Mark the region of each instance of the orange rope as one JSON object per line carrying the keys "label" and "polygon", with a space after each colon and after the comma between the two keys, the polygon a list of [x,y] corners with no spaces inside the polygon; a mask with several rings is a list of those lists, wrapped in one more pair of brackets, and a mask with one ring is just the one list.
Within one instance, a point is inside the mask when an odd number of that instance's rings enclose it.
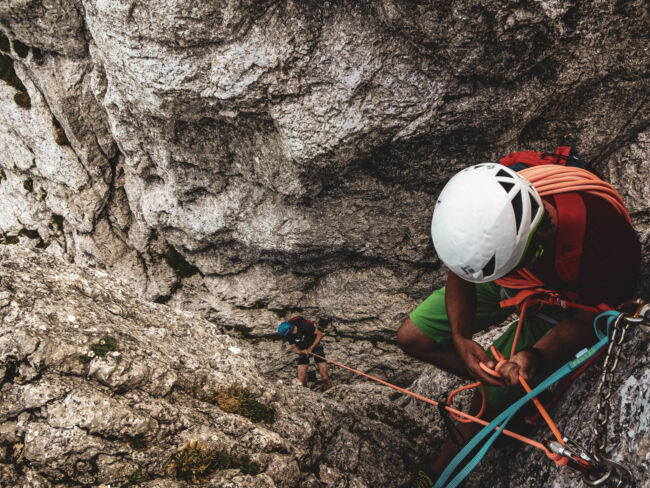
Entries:
{"label": "orange rope", "polygon": [[[573,382],[587,369],[597,360],[606,349],[602,349],[591,358],[582,366],[568,378],[561,388],[557,392],[552,399],[544,407],[548,409],[555,405]],[[535,425],[541,414],[538,412],[535,414],[524,419],[527,423]]]}
{"label": "orange rope", "polygon": [[[500,370],[503,365],[508,362],[504,356],[492,345],[490,349],[497,363],[494,370],[482,363],[478,365],[486,372],[495,377],[502,378]],[[522,308],[518,322],[511,350],[510,359],[515,355],[518,341],[525,313],[531,301],[539,299],[533,295],[529,295],[522,304]],[[559,430],[544,407],[538,399],[534,396],[533,402],[553,433],[556,438],[561,444],[565,444],[562,436]],[[461,391],[481,385],[483,392],[482,403],[480,413],[476,416],[480,417],[484,411],[486,407],[485,387],[480,381],[457,389],[451,393],[449,399]],[[519,380],[525,390],[530,393],[531,389],[523,377],[519,374]]]}
{"label": "orange rope", "polygon": [[[385,381],[340,363],[316,354],[312,352],[311,355],[370,379],[384,385],[423,401],[438,407],[439,402],[430,399],[418,394],[397,386]],[[513,438],[544,451],[549,458],[553,459],[556,455],[550,451],[545,445],[541,443],[506,429],[500,429],[498,425],[495,430],[501,430],[503,434]],[[453,408],[445,405],[445,409],[452,413],[454,413],[484,426],[490,424],[486,421]]]}
{"label": "orange rope", "polygon": [[[533,402],[548,425],[550,429],[556,438],[561,444],[565,445],[562,435],[556,425],[553,421],[548,413],[537,397],[533,397]],[[519,380],[522,385],[528,394],[532,391],[530,387],[522,376],[519,376]]]}
{"label": "orange rope", "polygon": [[[482,383],[480,381],[459,388],[453,391],[449,396],[447,400],[447,404],[450,405],[453,397],[462,391],[475,388],[481,386]],[[486,397],[485,388],[481,388],[482,398],[482,402],[480,410],[476,415],[477,418],[480,418],[483,414],[485,410],[486,406]],[[452,417],[459,422],[464,423],[471,423],[472,420],[465,419],[459,416],[452,412],[450,412]]]}

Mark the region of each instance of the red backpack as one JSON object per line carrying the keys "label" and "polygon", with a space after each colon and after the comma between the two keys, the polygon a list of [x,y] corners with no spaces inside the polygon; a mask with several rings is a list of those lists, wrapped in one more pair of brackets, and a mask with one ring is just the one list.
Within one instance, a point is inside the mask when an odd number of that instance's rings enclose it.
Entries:
{"label": "red backpack", "polygon": [[[555,266],[558,277],[567,284],[576,284],[579,279],[581,259],[586,228],[586,207],[578,189],[566,189],[552,192],[558,214],[558,229],[555,252]],[[623,203],[620,197],[610,185],[604,182],[600,174],[588,167],[572,148],[567,146],[562,146],[557,148],[554,154],[525,151],[512,153],[500,159],[499,163],[516,171],[520,171],[545,165],[552,165],[578,168],[593,173],[589,176],[589,180],[595,180],[603,187],[598,194],[607,193],[611,201],[616,200],[615,204],[619,206],[619,211],[629,219]],[[496,282],[510,288],[526,288],[533,284],[533,279],[515,279],[511,277],[504,277]],[[543,197],[544,192],[539,187],[540,180],[536,181],[530,180]],[[537,170],[531,170],[524,173],[537,172]]]}

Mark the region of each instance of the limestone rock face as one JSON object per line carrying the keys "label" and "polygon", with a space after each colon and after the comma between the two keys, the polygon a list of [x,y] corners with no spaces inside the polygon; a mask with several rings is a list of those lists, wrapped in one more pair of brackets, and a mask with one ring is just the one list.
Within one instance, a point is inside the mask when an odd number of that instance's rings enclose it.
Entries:
{"label": "limestone rock face", "polygon": [[[571,144],[618,187],[634,213],[634,221],[648,255],[648,134],[647,29],[644,2],[537,1],[525,6],[512,0],[437,2],[348,2],[198,1],[114,2],[59,0],[53,2],[5,0],[0,4],[3,58],[24,86],[0,85],[3,157],[0,190],[0,229],[29,247],[38,245],[82,265],[103,267],[130,282],[145,298],[193,309],[257,339],[269,336],[277,322],[296,312],[317,319],[339,351],[362,339],[378,344],[397,362],[388,377],[413,379],[417,370],[402,360],[392,344],[396,325],[441,280],[443,273],[430,245],[429,221],[435,196],[448,177],[463,166],[521,149],[553,150],[556,145]],[[373,354],[361,354],[359,364],[369,368],[383,367]],[[19,107],[12,99],[16,93],[28,93],[32,108]],[[647,259],[643,272],[642,291],[649,291]]]}
{"label": "limestone rock face", "polygon": [[[190,486],[170,473],[174,455],[188,442],[199,441],[236,459],[247,457],[259,466],[257,474],[244,474],[238,469],[222,469],[201,480],[201,486],[257,487],[394,486],[430,451],[426,434],[437,432],[413,419],[389,399],[385,389],[339,386],[326,395],[280,382],[272,384],[259,375],[251,349],[195,314],[172,310],[165,306],[139,300],[125,285],[101,272],[85,271],[47,255],[6,245],[0,255],[0,486],[25,487],[122,485],[137,471],[150,482],[141,486]],[[235,385],[246,389],[259,401],[275,408],[275,422],[257,421],[204,401]],[[96,347],[112,343],[106,352]]]}
{"label": "limestone rock face", "polygon": [[[272,340],[277,323],[297,313],[315,320],[324,333],[329,356],[405,386],[417,378],[423,366],[407,359],[394,345],[395,330],[404,317],[443,280],[445,272],[433,251],[428,230],[434,201],[446,180],[462,167],[520,150],[553,151],[557,145],[572,145],[619,190],[629,208],[644,249],[639,294],[650,298],[650,143],[647,53],[647,2],[470,0],[444,2],[382,1],[162,0],[0,0],[0,244],[41,249],[84,267],[102,269],[123,280],[143,298],[195,313],[248,344],[256,367],[265,379],[289,382],[295,375],[294,358],[282,343]],[[314,474],[315,483],[329,475],[333,486],[346,470],[333,467],[329,474]],[[354,376],[337,369],[334,382],[349,382]],[[96,473],[83,463],[77,473]],[[26,471],[21,477],[45,476]]]}

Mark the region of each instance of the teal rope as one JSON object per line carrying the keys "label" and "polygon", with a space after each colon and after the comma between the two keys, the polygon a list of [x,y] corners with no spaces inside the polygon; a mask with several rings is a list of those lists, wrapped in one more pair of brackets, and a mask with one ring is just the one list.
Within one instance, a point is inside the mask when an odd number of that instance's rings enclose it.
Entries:
{"label": "teal rope", "polygon": [[[461,450],[447,467],[432,488],[454,488],[465,479],[482,459],[508,423],[524,404],[570,373],[581,365],[609,343],[611,336],[611,327],[615,319],[619,316],[619,312],[609,311],[597,316],[594,320],[594,328],[597,336],[600,340],[591,348],[585,352],[581,351],[580,356],[567,363],[552,374],[530,392],[509,407],[496,417],[491,423],[486,426]],[[485,443],[479,451],[447,485],[445,484],[452,474],[478,444],[490,434],[492,435]],[[602,332],[599,327],[604,319],[606,326],[606,332]]]}

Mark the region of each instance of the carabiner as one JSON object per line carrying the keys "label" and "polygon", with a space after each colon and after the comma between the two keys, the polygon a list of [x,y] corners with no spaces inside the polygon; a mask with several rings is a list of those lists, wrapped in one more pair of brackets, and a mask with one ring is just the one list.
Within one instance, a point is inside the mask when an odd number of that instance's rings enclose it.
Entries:
{"label": "carabiner", "polygon": [[562,444],[556,440],[543,442],[547,448],[552,452],[567,459],[568,463],[567,466],[584,473],[596,471],[595,470],[592,459],[577,443],[569,440],[565,437],[563,441],[568,444]]}
{"label": "carabiner", "polygon": [[598,478],[591,477],[593,473],[584,472],[582,476],[583,481],[588,485],[597,487],[602,486],[611,479],[613,474],[617,488],[622,488],[627,486],[632,487],[634,486],[634,477],[631,471],[624,465],[602,455],[593,456],[597,461],[597,465],[599,469],[599,474],[602,473]]}

